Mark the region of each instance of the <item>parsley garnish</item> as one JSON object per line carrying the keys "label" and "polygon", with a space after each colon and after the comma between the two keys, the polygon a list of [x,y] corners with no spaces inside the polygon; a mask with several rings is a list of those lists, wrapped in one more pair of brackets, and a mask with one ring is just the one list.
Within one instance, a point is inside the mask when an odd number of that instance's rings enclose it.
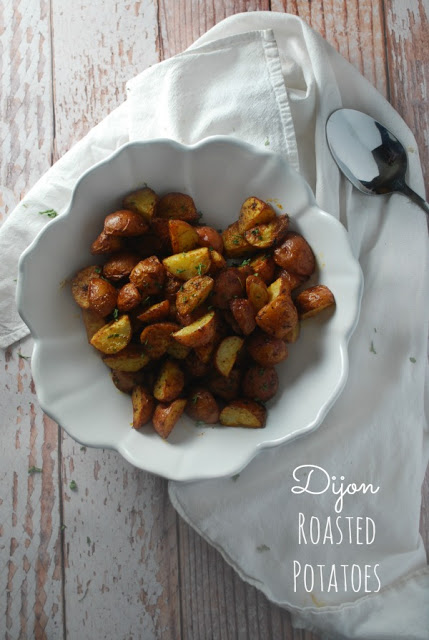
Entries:
{"label": "parsley garnish", "polygon": [[112,314],[114,319],[117,320],[119,315],[119,311],[118,308],[116,308],[114,309]]}
{"label": "parsley garnish", "polygon": [[250,264],[251,260],[250,258],[248,259],[243,260],[241,264],[238,266],[246,266]]}
{"label": "parsley garnish", "polygon": [[35,466],[31,466],[28,470],[28,474],[30,474],[30,475],[34,473],[41,473],[43,469]]}
{"label": "parsley garnish", "polygon": [[199,263],[196,267],[197,272],[200,277],[202,275],[202,271],[204,266],[203,263]]}
{"label": "parsley garnish", "polygon": [[262,552],[270,550],[270,547],[264,544],[262,544],[258,546],[257,545],[256,549],[258,552]]}
{"label": "parsley garnish", "polygon": [[194,405],[198,402],[198,396],[196,395],[194,395],[191,400]]}
{"label": "parsley garnish", "polygon": [[121,334],[119,333],[113,333],[115,334],[111,334],[107,336],[107,339],[115,338],[120,337]]}
{"label": "parsley garnish", "polygon": [[236,474],[231,477],[232,481],[236,482],[238,479],[240,475],[240,473]]}
{"label": "parsley garnish", "polygon": [[412,357],[409,358],[409,359],[411,363],[416,363],[416,358]]}
{"label": "parsley garnish", "polygon": [[72,480],[69,485],[69,487],[72,491],[76,491],[78,487],[77,486],[76,482],[73,480]]}
{"label": "parsley garnish", "polygon": [[39,211],[39,215],[45,215],[50,218],[54,218],[59,214],[53,209],[49,209],[44,211]]}
{"label": "parsley garnish", "polygon": [[373,341],[371,341],[370,352],[374,354],[376,354],[377,353],[374,347],[374,345]]}
{"label": "parsley garnish", "polygon": [[30,360],[30,356],[23,355],[21,352],[18,352],[18,357],[25,360]]}
{"label": "parsley garnish", "polygon": [[87,540],[87,544],[90,545],[91,544],[91,540],[87,535],[87,539],[85,540]]}
{"label": "parsley garnish", "polygon": [[100,274],[101,272],[101,268],[99,267],[97,267],[94,269],[95,273]]}

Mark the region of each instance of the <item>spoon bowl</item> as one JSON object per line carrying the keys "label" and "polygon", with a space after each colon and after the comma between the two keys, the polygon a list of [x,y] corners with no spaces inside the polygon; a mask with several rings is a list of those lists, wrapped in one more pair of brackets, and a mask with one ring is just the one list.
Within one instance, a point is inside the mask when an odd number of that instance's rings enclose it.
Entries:
{"label": "spoon bowl", "polygon": [[331,114],[326,125],[327,140],[331,152],[340,169],[353,185],[362,192],[371,195],[379,195],[395,193],[401,193],[407,196],[429,214],[428,204],[416,193],[409,187],[405,180],[408,163],[406,151],[403,145],[388,129],[368,115],[354,109],[339,109]]}

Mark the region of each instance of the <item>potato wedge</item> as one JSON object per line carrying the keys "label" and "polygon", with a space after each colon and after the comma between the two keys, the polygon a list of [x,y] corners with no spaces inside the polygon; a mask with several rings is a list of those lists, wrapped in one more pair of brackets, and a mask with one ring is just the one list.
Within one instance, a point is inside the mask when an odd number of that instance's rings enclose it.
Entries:
{"label": "potato wedge", "polygon": [[[154,217],[151,222],[151,232],[158,238],[161,243],[162,249],[164,253],[171,254],[172,250],[171,246],[169,230],[169,219]],[[157,254],[154,249],[150,255]]]}
{"label": "potato wedge", "polygon": [[178,363],[175,360],[169,359],[164,362],[156,379],[153,390],[153,394],[157,401],[168,403],[179,397],[183,389],[185,382],[184,375]]}
{"label": "potato wedge", "polygon": [[178,398],[170,403],[166,404],[161,403],[156,406],[153,418],[153,425],[155,430],[163,439],[167,439],[183,412],[186,406],[187,400]]}
{"label": "potato wedge", "polygon": [[192,313],[198,306],[204,302],[212,290],[213,288],[214,282],[212,278],[208,276],[195,276],[185,282],[176,295],[176,306],[179,313],[183,315]]}
{"label": "potato wedge", "polygon": [[292,328],[293,329],[298,321],[298,314],[295,306],[289,295],[283,294],[279,294],[276,298],[260,309],[255,318],[258,326],[267,333],[283,340]]}
{"label": "potato wedge", "polygon": [[131,282],[136,286],[143,296],[157,295],[162,290],[166,275],[164,266],[160,262],[156,256],[152,256],[142,260],[135,265],[129,276]]}
{"label": "potato wedge", "polygon": [[160,218],[173,218],[190,222],[198,220],[199,216],[192,197],[186,194],[174,192],[172,192],[165,195],[158,201],[157,214]]}
{"label": "potato wedge", "polygon": [[96,332],[91,339],[90,343],[98,350],[105,354],[113,354],[118,352],[125,348],[130,342],[132,335],[132,329],[129,317],[128,315],[122,315],[117,319],[105,325]]}
{"label": "potato wedge", "polygon": [[128,277],[134,267],[140,260],[137,254],[129,250],[125,250],[114,254],[105,262],[103,269],[103,276],[114,283],[119,282],[123,279]]}
{"label": "potato wedge", "polygon": [[193,348],[199,347],[210,342],[214,337],[216,329],[216,321],[215,312],[211,311],[194,322],[173,333],[173,338],[182,345]]}
{"label": "potato wedge", "polygon": [[154,323],[159,322],[167,318],[169,314],[170,310],[170,302],[166,299],[151,306],[137,316],[137,319],[145,323]]}
{"label": "potato wedge", "polygon": [[95,265],[93,266],[89,266],[79,271],[73,278],[71,282],[71,289],[72,295],[76,303],[83,309],[90,309],[89,296],[89,284],[93,277],[98,277],[101,272],[101,267]]}
{"label": "potato wedge", "polygon": [[116,252],[124,248],[125,239],[119,236],[108,235],[103,230],[92,244],[90,250],[92,255],[104,255]]}
{"label": "potato wedge", "polygon": [[303,236],[294,232],[288,232],[285,239],[280,246],[274,250],[274,260],[279,266],[288,271],[303,276],[309,276],[315,271],[315,258],[312,250],[310,246]]}
{"label": "potato wedge", "polygon": [[335,305],[335,299],[333,294],[329,288],[324,285],[317,285],[310,287],[299,293],[295,300],[295,304],[297,308],[299,317],[301,320],[307,318],[312,317],[327,308]]}
{"label": "potato wedge", "polygon": [[195,228],[183,220],[173,219],[168,220],[170,241],[173,253],[175,254],[188,251],[193,249],[199,245],[199,236]]}
{"label": "potato wedge", "polygon": [[213,395],[227,401],[235,400],[239,396],[242,377],[242,372],[238,369],[233,369],[227,378],[216,371],[212,372],[207,384],[209,389],[213,394]]}
{"label": "potato wedge", "polygon": [[[136,236],[127,239],[127,246],[138,254],[140,260],[155,255],[159,257],[166,254],[168,251],[172,251],[170,247],[166,247],[164,239],[151,230],[140,236]],[[163,220],[163,222],[169,222],[164,220]]]}
{"label": "potato wedge", "polygon": [[287,346],[283,340],[269,335],[262,331],[257,330],[250,336],[246,342],[247,351],[253,360],[263,367],[267,367],[275,365],[285,360],[288,356],[288,351]]}
{"label": "potato wedge", "polygon": [[204,246],[215,251],[220,254],[224,253],[223,252],[223,242],[221,234],[213,228],[208,226],[201,226],[195,228],[196,233],[197,231],[200,246]]}
{"label": "potato wedge", "polygon": [[246,336],[253,332],[256,326],[255,318],[256,312],[250,301],[246,298],[234,298],[230,303],[230,308],[235,320],[239,327],[241,333]]}
{"label": "potato wedge", "polygon": [[266,409],[261,405],[256,402],[249,399],[239,399],[231,402],[220,412],[220,423],[225,426],[233,426],[253,428],[261,428],[265,427],[266,417]]}
{"label": "potato wedge", "polygon": [[140,336],[140,340],[151,359],[157,359],[163,356],[172,342],[173,340],[172,335],[179,327],[177,324],[169,322],[161,322],[149,325],[143,329]]}
{"label": "potato wedge", "polygon": [[117,307],[120,312],[127,312],[137,307],[140,303],[142,298],[141,294],[135,284],[131,282],[127,283],[119,290],[117,298]]}
{"label": "potato wedge", "polygon": [[268,254],[265,254],[254,257],[250,262],[250,266],[253,270],[253,274],[261,278],[267,285],[271,283],[275,277],[276,265],[272,256]]}
{"label": "potato wedge", "polygon": [[169,344],[167,350],[167,354],[174,358],[178,360],[185,360],[188,356],[190,352],[190,348],[180,344],[174,340]]}
{"label": "potato wedge", "polygon": [[142,216],[134,211],[123,209],[112,213],[107,216],[104,221],[104,234],[125,237],[130,237],[144,234],[150,228]]}
{"label": "potato wedge", "polygon": [[131,394],[133,389],[137,386],[144,383],[144,375],[142,371],[134,372],[126,372],[115,370],[111,370],[112,379],[113,383],[118,390],[122,392],[127,394]]}
{"label": "potato wedge", "polygon": [[219,420],[219,416],[220,412],[218,404],[211,392],[204,388],[199,387],[191,390],[188,399],[186,406],[186,413],[193,419],[198,422],[202,422],[208,424],[216,424]]}
{"label": "potato wedge", "polygon": [[253,196],[246,199],[242,204],[239,217],[238,225],[240,233],[244,233],[256,225],[268,223],[276,218],[276,214],[272,206],[256,197]]}
{"label": "potato wedge", "polygon": [[223,376],[228,377],[232,370],[237,359],[239,351],[240,351],[244,343],[244,339],[238,336],[230,336],[223,339],[217,348],[214,358],[214,364],[218,372]]}
{"label": "potato wedge", "polygon": [[210,250],[206,247],[202,247],[190,251],[172,255],[164,259],[163,262],[164,267],[174,276],[182,280],[188,280],[197,275],[205,275],[209,269],[211,264],[210,257]]}
{"label": "potato wedge", "polygon": [[202,378],[207,376],[212,368],[209,363],[204,363],[199,357],[196,352],[192,349],[189,353],[184,362],[188,376],[191,378]]}
{"label": "potato wedge", "polygon": [[240,273],[236,267],[228,267],[216,275],[214,279],[213,295],[211,301],[211,302],[216,308],[225,309],[229,309],[230,301],[236,297],[243,297],[244,289]]}
{"label": "potato wedge", "polygon": [[82,316],[88,340],[89,343],[94,334],[106,324],[105,320],[96,313],[90,309],[82,309]]}
{"label": "potato wedge", "polygon": [[274,366],[266,366],[267,367],[256,365],[249,367],[244,376],[242,384],[242,390],[245,397],[263,402],[266,402],[275,396],[278,390],[279,382],[277,373]]}
{"label": "potato wedge", "polygon": [[288,331],[284,338],[285,342],[290,343],[294,343],[298,340],[300,333],[300,322],[298,321],[294,327]]}
{"label": "potato wedge", "polygon": [[148,187],[145,187],[129,194],[124,198],[123,203],[124,208],[139,214],[143,217],[146,222],[150,222],[156,211],[157,204],[159,200],[158,195],[153,190]]}
{"label": "potato wedge", "polygon": [[279,276],[284,278],[288,282],[290,290],[292,291],[300,286],[307,280],[309,276],[305,276],[296,274],[295,273],[291,273],[284,269],[281,269],[279,275]]}
{"label": "potato wedge", "polygon": [[227,263],[225,259],[222,254],[221,254],[215,250],[210,250],[210,256],[211,264],[208,273],[208,275],[212,276],[227,267]]}
{"label": "potato wedge", "polygon": [[260,310],[264,305],[268,303],[269,299],[269,295],[267,286],[263,280],[260,276],[251,275],[246,278],[246,292],[249,300],[256,312]]}
{"label": "potato wedge", "polygon": [[114,286],[109,282],[107,280],[100,277],[95,277],[90,280],[88,287],[88,297],[90,309],[97,313],[101,317],[105,317],[111,313],[112,313],[116,306],[118,293]]}
{"label": "potato wedge", "polygon": [[289,219],[287,215],[283,215],[278,217],[274,220],[266,224],[261,224],[253,227],[244,233],[244,236],[247,242],[257,249],[267,249],[277,245],[283,240],[287,233],[289,225]]}
{"label": "potato wedge", "polygon": [[285,276],[281,276],[275,280],[269,285],[267,289],[270,303],[273,300],[281,294],[285,295],[289,295],[291,290],[289,285],[289,281]]}
{"label": "potato wedge", "polygon": [[103,361],[110,369],[119,371],[130,372],[135,372],[140,370],[148,364],[150,360],[150,358],[140,345],[130,344],[128,346],[116,353],[104,356]]}
{"label": "potato wedge", "polygon": [[227,229],[222,232],[222,239],[224,247],[224,255],[229,258],[244,257],[254,252],[254,248],[248,243],[239,229],[239,224],[237,221],[228,226]]}
{"label": "potato wedge", "polygon": [[133,429],[139,429],[149,422],[155,409],[155,400],[146,387],[140,385],[133,388],[131,396],[133,411]]}

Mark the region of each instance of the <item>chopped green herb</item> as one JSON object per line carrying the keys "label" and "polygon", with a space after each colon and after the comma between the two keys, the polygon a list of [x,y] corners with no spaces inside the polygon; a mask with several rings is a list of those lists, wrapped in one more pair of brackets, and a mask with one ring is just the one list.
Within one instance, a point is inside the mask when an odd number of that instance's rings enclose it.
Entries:
{"label": "chopped green herb", "polygon": [[239,245],[242,239],[242,236],[240,235],[235,235],[233,239],[232,238],[232,243],[235,245]]}
{"label": "chopped green herb", "polygon": [[269,389],[267,388],[269,388],[267,383],[265,383],[262,385],[262,389],[265,391]]}
{"label": "chopped green herb", "polygon": [[194,395],[191,400],[194,405],[198,402],[198,395]]}
{"label": "chopped green herb", "polygon": [[63,531],[67,528],[65,524],[62,524],[60,528],[61,531]]}
{"label": "chopped green herb", "polygon": [[28,470],[28,474],[30,474],[30,475],[34,473],[41,473],[43,469],[35,466],[31,466]]}
{"label": "chopped green herb", "polygon": [[265,146],[269,146],[270,144],[270,142],[268,138],[267,138],[264,144]]}
{"label": "chopped green herb", "polygon": [[207,424],[202,420],[199,420],[195,422],[195,424],[197,427],[200,426]]}
{"label": "chopped green herb", "polygon": [[101,267],[96,267],[95,270],[96,273],[99,274],[101,273]]}
{"label": "chopped green herb", "polygon": [[263,544],[256,546],[256,550],[259,552],[269,551],[270,549],[270,547],[264,544]]}
{"label": "chopped green herb", "polygon": [[21,352],[18,352],[18,357],[25,360],[30,360],[30,356],[23,355]]}
{"label": "chopped green herb", "polygon": [[90,545],[91,544],[91,540],[87,535],[87,539],[85,540],[87,540],[87,544]]}
{"label": "chopped green herb", "polygon": [[72,491],[76,491],[78,487],[77,486],[76,482],[73,480],[72,480],[69,485],[69,487]]}
{"label": "chopped green herb", "polygon": [[142,302],[142,304],[145,304],[149,302],[150,300],[150,296],[147,296]]}
{"label": "chopped green herb", "polygon": [[208,312],[209,311],[213,309],[213,305],[209,305],[207,308]]}
{"label": "chopped green herb", "polygon": [[39,215],[45,215],[50,218],[54,218],[59,214],[53,209],[49,209],[44,211],[39,211]]}
{"label": "chopped green herb", "polygon": [[203,263],[199,263],[196,267],[196,268],[198,275],[202,276],[202,271],[204,266]]}
{"label": "chopped green herb", "polygon": [[85,452],[86,450],[86,446],[82,446],[81,445],[80,450]]}
{"label": "chopped green herb", "polygon": [[416,363],[416,358],[412,357],[409,358],[409,359],[411,363]]}
{"label": "chopped green herb", "polygon": [[374,354],[376,354],[377,353],[374,347],[373,341],[371,341],[370,352]]}
{"label": "chopped green herb", "polygon": [[245,266],[250,264],[251,260],[250,258],[248,259],[243,260],[241,264],[239,265],[241,266]]}
{"label": "chopped green herb", "polygon": [[119,310],[116,308],[114,309],[112,314],[114,319],[117,320],[119,316]]}
{"label": "chopped green herb", "polygon": [[264,367],[260,367],[258,373],[259,371],[259,375],[262,376],[264,374],[265,370],[265,368]]}
{"label": "chopped green herb", "polygon": [[120,337],[121,334],[119,333],[113,333],[115,334],[111,334],[107,336],[107,339],[110,339]]}
{"label": "chopped green herb", "polygon": [[186,270],[184,269],[176,269],[176,273],[177,273],[179,274],[184,272]]}
{"label": "chopped green herb", "polygon": [[236,482],[238,479],[240,475],[240,473],[236,474],[231,477],[232,481]]}

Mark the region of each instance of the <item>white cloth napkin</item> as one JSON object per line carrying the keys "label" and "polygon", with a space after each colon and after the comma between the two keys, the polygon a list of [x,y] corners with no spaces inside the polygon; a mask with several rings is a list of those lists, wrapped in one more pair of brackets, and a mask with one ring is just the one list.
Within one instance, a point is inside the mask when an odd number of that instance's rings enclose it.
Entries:
{"label": "white cloth napkin", "polygon": [[[283,447],[262,452],[236,477],[188,484],[170,483],[170,498],[178,511],[243,577],[275,602],[291,610],[294,624],[315,631],[325,638],[429,639],[429,572],[419,532],[420,490],[428,457],[426,337],[429,317],[427,228],[424,213],[400,196],[369,198],[358,193],[340,176],[327,148],[324,129],[328,114],[342,105],[366,111],[387,125],[409,149],[410,185],[423,195],[423,182],[414,138],[398,115],[368,82],[300,19],[284,14],[259,12],[236,15],[221,22],[182,54],[146,70],[129,84],[129,99],[59,161],[29,193],[0,229],[0,345],[5,346],[27,333],[14,310],[14,275],[18,256],[44,222],[38,211],[45,209],[65,210],[77,176],[126,140],[166,136],[188,143],[216,133],[233,135],[263,147],[268,140],[271,148],[286,155],[314,189],[319,205],[341,219],[349,231],[351,243],[364,271],[365,287],[360,322],[350,344],[350,375],[344,392],[318,431]],[[298,491],[311,480],[310,490],[333,475],[337,482],[372,485],[372,490],[344,496],[343,509],[330,489],[317,495]],[[309,526],[317,537],[317,524],[321,525],[321,540],[312,545]]]}

